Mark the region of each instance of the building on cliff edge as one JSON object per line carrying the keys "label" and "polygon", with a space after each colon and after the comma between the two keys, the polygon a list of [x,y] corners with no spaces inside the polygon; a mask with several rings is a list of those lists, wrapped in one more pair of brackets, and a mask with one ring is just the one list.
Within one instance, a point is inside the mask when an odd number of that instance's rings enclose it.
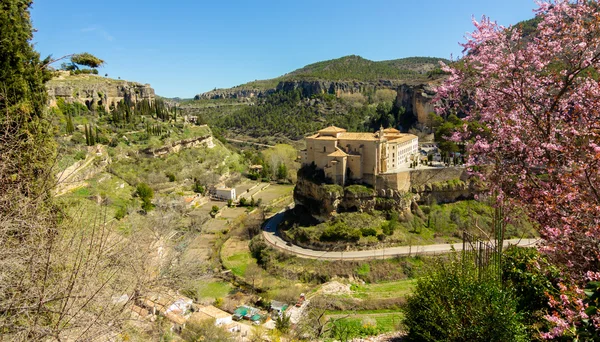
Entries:
{"label": "building on cliff edge", "polygon": [[323,170],[326,177],[331,178],[336,184],[343,185],[349,180],[355,180],[374,185],[378,175],[383,174],[397,173],[405,170],[419,154],[418,137],[411,134],[405,134],[393,128],[382,129],[374,133],[358,132],[348,132],[344,129],[335,126],[331,126],[321,130],[316,134],[306,138],[306,149],[300,152],[300,157],[303,165],[310,165],[314,163],[316,167]]}

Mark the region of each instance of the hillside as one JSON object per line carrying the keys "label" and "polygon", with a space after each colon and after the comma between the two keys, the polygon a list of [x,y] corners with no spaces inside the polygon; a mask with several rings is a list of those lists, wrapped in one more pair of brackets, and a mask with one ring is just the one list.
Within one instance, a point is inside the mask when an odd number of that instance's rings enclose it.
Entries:
{"label": "hillside", "polygon": [[72,75],[64,71],[57,71],[54,78],[47,82],[46,86],[48,93],[51,106],[56,106],[59,98],[67,102],[77,102],[85,105],[89,108],[101,107],[108,111],[111,107],[115,108],[120,101],[125,100],[132,103],[136,103],[144,100],[148,100],[152,101],[155,97],[155,90],[148,84],[141,84],[141,83],[109,78],[91,74]]}
{"label": "hillside", "polygon": [[403,83],[422,83],[440,76],[439,61],[450,62],[446,59],[431,57],[413,57],[383,61],[373,61],[354,55],[334,59],[313,63],[276,78],[249,82],[229,89],[216,89],[212,91],[196,95],[195,99],[247,98],[256,97],[263,97],[277,90],[293,87],[292,84],[321,81],[338,83],[339,85],[332,87],[317,87],[329,92],[334,92],[339,88],[354,88],[377,87],[391,88]]}

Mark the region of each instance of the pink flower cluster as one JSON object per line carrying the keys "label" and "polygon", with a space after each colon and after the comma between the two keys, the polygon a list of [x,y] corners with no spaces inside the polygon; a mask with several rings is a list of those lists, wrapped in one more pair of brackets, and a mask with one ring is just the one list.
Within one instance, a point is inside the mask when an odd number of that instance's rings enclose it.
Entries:
{"label": "pink flower cluster", "polygon": [[[556,312],[547,318],[556,326],[543,337],[551,338],[570,333],[584,317],[581,289],[588,281],[599,278],[600,260],[600,85],[598,81],[600,71],[600,6],[597,1],[575,0],[540,1],[536,13],[542,19],[533,35],[524,37],[519,27],[502,27],[484,16],[480,21],[474,21],[475,31],[465,38],[463,59],[449,66],[443,64],[443,69],[451,74],[446,82],[438,88],[438,115],[460,112],[465,113],[471,125],[453,138],[469,142],[469,165],[493,166],[493,171],[483,167],[480,175],[487,179],[493,192],[503,195],[513,204],[526,209],[531,219],[537,222],[546,244],[543,248],[555,262],[565,266],[565,279],[570,279],[571,285],[565,287],[564,298],[551,302]],[[600,317],[591,317],[592,321],[599,322]]]}

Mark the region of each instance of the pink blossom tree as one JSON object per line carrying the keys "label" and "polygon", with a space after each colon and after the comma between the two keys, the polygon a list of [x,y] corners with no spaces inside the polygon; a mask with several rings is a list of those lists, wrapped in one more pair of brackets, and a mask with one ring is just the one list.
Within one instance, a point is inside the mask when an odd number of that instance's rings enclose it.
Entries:
{"label": "pink blossom tree", "polygon": [[463,59],[443,69],[451,75],[438,89],[439,114],[462,113],[467,115],[463,133],[456,134],[453,138],[468,141],[469,165],[489,182],[492,192],[499,194],[500,199],[526,209],[531,219],[538,223],[544,244],[541,248],[557,263],[565,266],[562,298],[549,298],[550,305],[557,311],[547,317],[556,327],[542,336],[549,338],[578,335],[577,328],[586,322],[597,334],[600,330],[600,315],[596,312],[585,314],[587,304],[583,303],[583,287],[589,282],[600,278],[600,7],[597,0],[555,1],[538,2],[537,16],[541,19],[533,35],[524,37],[519,27],[503,27],[485,17],[480,22],[474,21],[476,30],[466,37]]}

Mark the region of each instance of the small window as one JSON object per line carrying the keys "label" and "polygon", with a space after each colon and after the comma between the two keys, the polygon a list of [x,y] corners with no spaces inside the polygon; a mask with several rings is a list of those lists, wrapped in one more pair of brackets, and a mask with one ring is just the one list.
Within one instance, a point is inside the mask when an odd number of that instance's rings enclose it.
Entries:
{"label": "small window", "polygon": [[323,152],[326,152],[326,146],[323,147]]}

